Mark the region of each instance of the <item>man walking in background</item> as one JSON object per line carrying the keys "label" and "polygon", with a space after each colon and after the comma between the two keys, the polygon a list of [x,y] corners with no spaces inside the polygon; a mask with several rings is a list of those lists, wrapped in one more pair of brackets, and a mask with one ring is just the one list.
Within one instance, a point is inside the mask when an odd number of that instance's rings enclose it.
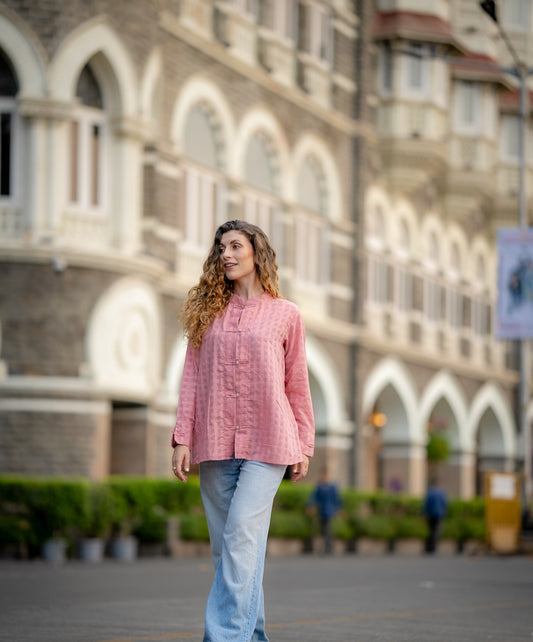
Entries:
{"label": "man walking in background", "polygon": [[426,553],[435,553],[437,548],[440,534],[440,529],[441,523],[446,514],[448,503],[445,492],[438,486],[437,479],[433,477],[424,500],[422,509],[427,521],[429,530],[428,537],[426,541]]}
{"label": "man walking in background", "polygon": [[324,553],[329,554],[332,552],[333,544],[333,538],[331,524],[332,519],[341,507],[341,499],[337,485],[329,479],[329,473],[325,467],[321,473],[320,480],[309,500],[308,505],[308,513],[317,510],[320,522],[321,532],[324,542]]}

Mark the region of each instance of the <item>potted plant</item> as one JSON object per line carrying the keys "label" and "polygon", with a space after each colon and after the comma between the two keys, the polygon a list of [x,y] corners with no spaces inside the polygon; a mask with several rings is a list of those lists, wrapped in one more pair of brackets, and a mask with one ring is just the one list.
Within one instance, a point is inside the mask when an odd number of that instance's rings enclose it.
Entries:
{"label": "potted plant", "polygon": [[105,483],[96,483],[89,486],[87,490],[87,498],[85,514],[82,523],[82,536],[79,540],[78,545],[79,558],[83,561],[91,563],[96,563],[103,560],[106,540],[111,535],[112,517],[112,503],[109,489]]}
{"label": "potted plant", "polygon": [[111,538],[109,542],[109,552],[111,557],[117,561],[126,562],[136,560],[138,553],[138,540],[132,533],[141,520],[142,504],[136,495],[136,483],[132,480],[119,479],[107,483],[111,496],[112,515]]}

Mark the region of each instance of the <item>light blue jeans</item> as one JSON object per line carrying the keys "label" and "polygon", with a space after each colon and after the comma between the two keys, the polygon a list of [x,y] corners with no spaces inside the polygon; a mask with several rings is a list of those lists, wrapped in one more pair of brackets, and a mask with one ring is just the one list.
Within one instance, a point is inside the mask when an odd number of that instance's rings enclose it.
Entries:
{"label": "light blue jeans", "polygon": [[215,577],[206,605],[204,642],[266,642],[263,585],[263,575],[267,541],[273,501],[286,469],[286,465],[275,465],[241,459],[202,462],[200,466],[200,482],[202,498],[208,523],[213,561],[215,566]]}

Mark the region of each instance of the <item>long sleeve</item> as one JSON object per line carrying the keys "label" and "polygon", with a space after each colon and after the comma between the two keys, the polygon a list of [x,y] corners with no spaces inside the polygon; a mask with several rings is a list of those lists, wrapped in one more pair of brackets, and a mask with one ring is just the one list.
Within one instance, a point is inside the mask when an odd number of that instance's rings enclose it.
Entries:
{"label": "long sleeve", "polygon": [[298,427],[298,431],[302,453],[310,457],[314,455],[314,440],[315,436],[314,417],[309,384],[305,346],[305,330],[301,313],[297,312],[289,326],[285,346],[285,390]]}
{"label": "long sleeve", "polygon": [[177,419],[172,436],[172,446],[179,444],[185,445],[190,448],[192,445],[192,438],[195,421],[198,380],[198,361],[199,355],[197,350],[188,345],[185,360],[180,390],[177,413]]}

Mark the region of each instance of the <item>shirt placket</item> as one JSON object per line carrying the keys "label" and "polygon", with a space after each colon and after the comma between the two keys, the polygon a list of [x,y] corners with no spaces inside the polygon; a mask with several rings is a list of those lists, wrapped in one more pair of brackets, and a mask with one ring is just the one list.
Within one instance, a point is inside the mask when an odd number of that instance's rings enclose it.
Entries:
{"label": "shirt placket", "polygon": [[246,305],[241,308],[237,322],[235,342],[235,371],[234,384],[235,406],[236,411],[235,418],[235,447],[240,457],[246,457],[247,453],[247,439],[248,441],[246,416],[248,381],[247,380],[249,370],[248,366],[249,358],[247,347],[247,337],[248,329],[247,324],[250,308]]}

